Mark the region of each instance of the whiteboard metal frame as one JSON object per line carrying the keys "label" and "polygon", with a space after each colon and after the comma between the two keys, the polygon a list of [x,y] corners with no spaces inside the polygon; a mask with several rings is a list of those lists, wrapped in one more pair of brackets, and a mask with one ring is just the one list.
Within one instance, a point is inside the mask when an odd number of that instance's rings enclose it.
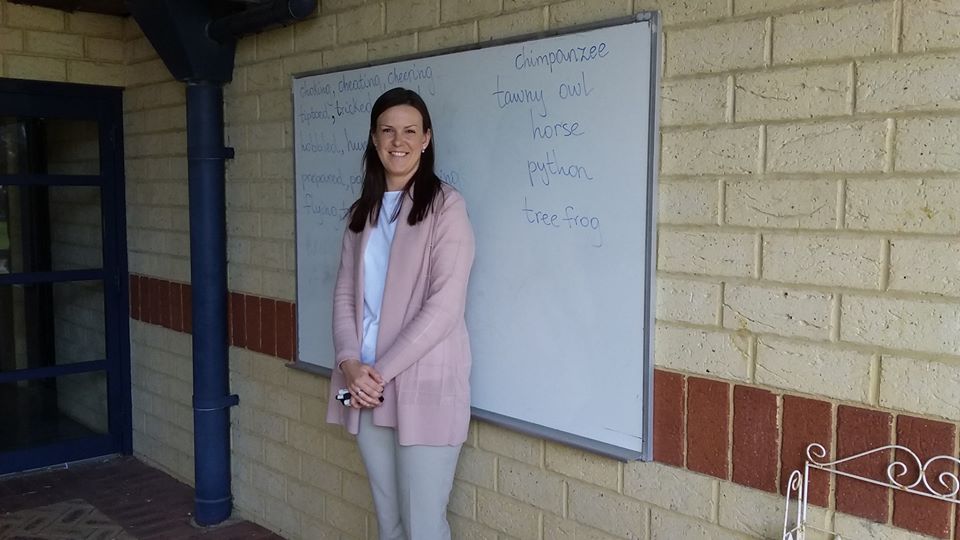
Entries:
{"label": "whiteboard metal frame", "polygon": [[[644,11],[634,15],[478,43],[446,48],[421,54],[404,55],[373,62],[356,63],[337,67],[296,73],[291,76],[292,80],[310,76],[341,72],[488,48],[648,21],[651,33],[650,54],[650,94],[648,136],[647,194],[645,252],[648,256],[646,260],[643,309],[646,331],[644,335],[643,368],[643,433],[642,450],[637,452],[537,424],[477,408],[471,407],[472,417],[522,433],[556,442],[622,461],[653,461],[653,396],[655,309],[656,231],[657,194],[659,163],[659,89],[661,37],[659,11]],[[296,357],[288,367],[331,378],[332,368],[299,360],[299,330]],[[291,83],[291,109],[295,111],[293,87]],[[299,267],[299,253],[295,251],[295,269]],[[296,130],[293,130],[293,147],[296,148]],[[295,239],[298,231],[295,219]],[[299,281],[294,286],[299,290]]]}

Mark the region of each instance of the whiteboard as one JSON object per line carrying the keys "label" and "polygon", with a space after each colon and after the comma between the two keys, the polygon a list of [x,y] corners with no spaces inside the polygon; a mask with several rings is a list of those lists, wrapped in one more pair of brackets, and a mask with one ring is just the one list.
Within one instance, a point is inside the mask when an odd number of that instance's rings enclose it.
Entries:
{"label": "whiteboard", "polygon": [[332,367],[331,304],[345,213],[360,192],[362,158],[372,104],[383,91],[399,85],[414,89],[424,98],[432,115],[438,174],[463,193],[476,237],[476,257],[468,292],[467,319],[473,354],[472,397],[475,416],[620,458],[651,457],[652,291],[655,173],[656,18],[651,13],[620,24],[549,37],[341,71],[294,77],[293,86],[296,181],[298,360]]}

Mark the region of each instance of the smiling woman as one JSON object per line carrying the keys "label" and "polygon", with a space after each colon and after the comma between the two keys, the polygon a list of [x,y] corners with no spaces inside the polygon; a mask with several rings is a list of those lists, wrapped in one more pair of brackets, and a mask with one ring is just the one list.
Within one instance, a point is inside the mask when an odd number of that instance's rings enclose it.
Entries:
{"label": "smiling woman", "polygon": [[[446,511],[461,446],[466,439],[470,415],[470,348],[464,317],[467,285],[474,254],[474,238],[462,197],[435,174],[431,119],[424,102],[414,91],[396,88],[381,95],[372,108],[361,195],[350,208],[333,299],[333,338],[337,361],[332,373],[327,421],[343,425],[355,435],[371,484],[381,539],[450,539]],[[349,392],[351,398],[342,402],[337,398]]]}

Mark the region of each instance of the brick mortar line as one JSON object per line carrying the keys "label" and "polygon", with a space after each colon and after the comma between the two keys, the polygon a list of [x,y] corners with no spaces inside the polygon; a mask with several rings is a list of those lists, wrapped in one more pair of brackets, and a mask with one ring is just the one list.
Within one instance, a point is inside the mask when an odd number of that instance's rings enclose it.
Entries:
{"label": "brick mortar line", "polygon": [[[727,122],[678,124],[660,125],[660,132],[666,134],[705,131],[724,131],[760,127],[786,127],[819,126],[830,123],[843,124],[847,125],[870,122],[880,123],[898,119],[902,120],[939,118],[950,119],[960,119],[960,105],[955,108],[935,108],[920,110],[893,110],[874,112],[858,112],[851,114],[846,113],[808,117],[784,118],[772,118],[756,120]],[[785,174],[811,174],[809,173],[781,173]]]}
{"label": "brick mortar line", "polygon": [[[125,157],[125,159],[139,159],[162,158],[173,158],[186,157],[186,153],[158,153],[131,154],[127,150]],[[173,178],[170,180],[178,180],[183,181],[188,178],[184,177],[182,178]],[[258,149],[257,151],[263,151]]]}
{"label": "brick mortar line", "polygon": [[[125,130],[124,137],[125,142],[128,142],[129,138],[134,137],[142,137],[152,135],[186,134],[187,132],[186,127],[178,127],[174,128],[165,128],[161,129],[137,131],[131,130]],[[177,106],[172,108],[180,109],[184,109],[186,108]],[[129,115],[133,113],[125,113]],[[160,110],[159,108],[154,110]]]}
{"label": "brick mortar line", "polygon": [[[943,353],[933,353],[918,351],[884,348],[879,346],[862,344],[846,341],[832,342],[828,340],[818,340],[796,336],[785,336],[777,334],[768,333],[748,332],[758,339],[771,338],[801,345],[812,345],[828,349],[837,349],[847,352],[856,352],[886,356],[906,357],[911,359],[942,363],[960,360],[960,357]],[[658,319],[657,323],[666,327],[736,335],[740,330],[727,327],[717,327],[679,321],[671,321]]]}
{"label": "brick mortar line", "polygon": [[899,152],[897,150],[898,128],[897,117],[890,114],[886,121],[886,132],[884,140],[884,173],[889,174],[896,174],[897,170],[896,163]]}
{"label": "brick mortar line", "polygon": [[772,63],[768,66],[762,65],[746,67],[741,67],[715,71],[699,71],[684,73],[677,73],[661,76],[661,83],[669,83],[695,79],[704,79],[717,78],[732,74],[775,74],[781,71],[785,71],[805,69],[814,69],[820,67],[834,67],[852,63],[859,65],[894,60],[909,60],[926,57],[949,59],[959,51],[960,47],[943,47],[896,53],[878,53],[867,56],[845,56],[813,60],[809,60],[793,63]]}
{"label": "brick mortar line", "polygon": [[[839,406],[831,403],[830,408],[830,424],[829,428],[831,441],[828,456],[837,456],[838,448],[838,443],[837,430],[838,424]],[[837,475],[827,475],[829,479],[828,482],[828,503],[832,509],[836,509],[837,501],[836,493],[837,489]],[[831,518],[835,520],[835,515]]]}
{"label": "brick mortar line", "polygon": [[[725,327],[724,320],[724,307],[725,305],[723,299],[726,293],[726,282],[722,281],[719,284],[719,292],[715,316],[715,325],[721,328]],[[655,318],[655,323],[661,321]],[[707,282],[711,284],[715,284],[715,282]]]}
{"label": "brick mortar line", "polygon": [[[734,74],[730,74],[725,77],[725,87],[726,101],[724,113],[724,124],[734,124],[736,119],[736,79]],[[662,129],[671,125],[661,121],[660,128]],[[661,88],[668,84],[661,80]],[[661,117],[663,113],[661,109]]]}
{"label": "brick mortar line", "polygon": [[753,263],[754,267],[753,272],[753,279],[759,281],[764,281],[763,272],[763,267],[764,255],[763,251],[764,235],[764,231],[758,231],[754,233],[753,258]]}
{"label": "brick mortar line", "polygon": [[883,239],[881,246],[881,262],[880,267],[878,289],[883,292],[890,292],[890,276],[892,271],[891,260],[891,250],[892,248],[890,239]]}
{"label": "brick mortar line", "polygon": [[849,63],[849,66],[847,75],[848,93],[845,97],[847,108],[847,114],[852,117],[857,114],[857,63],[853,61]]}
{"label": "brick mortar line", "polygon": [[768,146],[769,141],[768,126],[765,124],[760,124],[758,131],[758,144],[756,162],[758,175],[766,175],[768,171],[768,159],[769,155]]}
{"label": "brick mortar line", "polygon": [[[885,524],[894,526],[894,489],[888,489],[885,494],[887,499],[887,516]],[[892,414],[891,420],[888,428],[887,441],[891,443],[897,441],[897,433],[898,415]],[[897,453],[895,450],[885,452],[888,461],[897,459]]]}
{"label": "brick mortar line", "polygon": [[[882,182],[893,182],[907,180],[934,180],[939,179],[955,181],[960,181],[960,173],[951,171],[912,172],[908,171],[889,173],[868,171],[864,172],[839,173],[835,172],[768,172],[763,174],[751,173],[739,173],[719,174],[715,173],[697,174],[660,174],[657,179],[661,182],[704,182],[720,180],[736,181],[741,180],[795,181],[852,180],[868,180]],[[170,181],[179,181],[182,179],[170,179]]]}
{"label": "brick mortar line", "polygon": [[[665,75],[661,77],[661,83],[667,84],[692,80],[706,80],[717,79],[729,76],[755,74],[774,75],[781,72],[798,71],[805,69],[814,70],[818,68],[841,67],[848,64],[855,67],[860,65],[895,60],[909,61],[915,59],[931,58],[946,60],[951,60],[956,53],[960,51],[960,47],[949,47],[951,48],[931,49],[898,53],[880,53],[866,57],[860,56],[850,56],[791,63],[772,64],[771,66],[745,67],[719,71],[702,71],[679,74]],[[851,84],[851,90],[856,91],[856,86]]]}
{"label": "brick mortar line", "polygon": [[769,289],[783,289],[800,292],[811,292],[823,294],[849,294],[854,296],[882,300],[899,300],[927,304],[953,305],[960,304],[960,298],[941,295],[937,293],[921,293],[906,291],[881,291],[874,288],[859,288],[821,285],[810,283],[796,283],[747,277],[727,276],[717,276],[709,274],[687,274],[679,272],[657,271],[658,276],[673,279],[681,279],[693,281],[709,282],[712,278],[714,285],[718,279],[729,285],[738,285]]}
{"label": "brick mortar line", "polygon": [[783,414],[785,410],[784,395],[780,394],[774,394],[776,411],[775,414],[775,424],[774,428],[776,432],[776,451],[777,460],[775,474],[775,479],[776,493],[780,493],[781,487],[785,481],[783,477],[783,465],[782,461],[783,451],[783,440],[785,429]]}
{"label": "brick mortar line", "polygon": [[[136,114],[143,113],[155,110],[166,109],[164,108],[171,109],[179,108],[185,111],[185,101],[181,101],[169,103],[144,105],[145,106],[134,106],[128,101],[135,98],[128,98],[129,93],[125,87],[124,94],[125,101],[123,111],[124,115]],[[137,92],[132,92],[136,99],[143,99],[145,98],[135,96]],[[153,86],[159,86],[166,83],[157,83]],[[182,84],[174,80],[169,82]]]}
{"label": "brick mortar line", "polygon": [[832,343],[841,343],[841,329],[843,317],[842,316],[842,309],[843,293],[837,293],[832,296],[830,310],[830,334],[829,341]]}
{"label": "brick mortar line", "polygon": [[892,33],[892,47],[895,53],[899,53],[902,51],[904,35],[904,6],[902,0],[895,0],[894,5],[894,30]]}
{"label": "brick mortar line", "polygon": [[726,220],[727,194],[726,196],[727,187],[725,179],[714,180],[717,184],[717,217],[716,226],[723,226]]}
{"label": "brick mortar line", "polygon": [[765,68],[769,68],[774,64],[773,57],[774,31],[774,24],[773,26],[774,16],[767,16],[764,22],[764,46],[763,55]]}
{"label": "brick mortar line", "polygon": [[835,213],[835,226],[836,230],[848,230],[846,227],[846,217],[847,213],[846,206],[846,196],[848,189],[847,178],[842,178],[837,181],[837,195]]}
{"label": "brick mortar line", "polygon": [[646,539],[653,539],[653,527],[652,523],[653,519],[653,509],[654,505],[650,504],[647,504],[645,525],[646,525],[644,533]]}
{"label": "brick mortar line", "polygon": [[880,393],[882,377],[882,356],[878,354],[873,354],[870,361],[869,376],[870,380],[868,392],[868,400],[870,404],[876,407],[880,407]]}
{"label": "brick mortar line", "polygon": [[735,234],[752,235],[757,233],[777,235],[796,236],[827,236],[834,239],[878,239],[905,240],[956,241],[958,235],[949,233],[925,233],[921,232],[909,233],[885,230],[849,229],[824,228],[820,229],[788,227],[779,228],[766,226],[760,227],[752,227],[744,225],[724,225],[690,224],[658,222],[659,231],[710,234]]}
{"label": "brick mortar line", "polygon": [[[101,64],[112,66],[126,66],[125,62],[114,60],[110,60],[99,57],[94,57],[86,55],[76,56],[64,56],[49,52],[28,50],[29,49],[14,50],[4,49],[3,54],[7,57],[19,57],[44,58],[64,62],[64,64],[74,62],[83,62]],[[0,29],[6,29],[11,27],[0,26]],[[58,35],[64,35],[57,32],[49,32]],[[70,35],[80,35],[78,34],[67,34]],[[95,36],[85,36],[89,38]]]}
{"label": "brick mortar line", "polygon": [[735,400],[735,385],[725,382],[727,385],[726,393],[727,393],[727,429],[725,445],[726,453],[726,476],[720,480],[738,483],[734,481],[734,434],[735,426],[734,422]]}

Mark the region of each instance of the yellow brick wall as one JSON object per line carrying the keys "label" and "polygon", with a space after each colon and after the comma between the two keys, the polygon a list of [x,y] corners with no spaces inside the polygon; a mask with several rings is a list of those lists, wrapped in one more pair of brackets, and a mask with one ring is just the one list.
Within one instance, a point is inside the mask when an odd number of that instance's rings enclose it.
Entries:
{"label": "yellow brick wall", "polygon": [[[125,18],[122,32],[126,87],[123,98],[127,210],[128,260],[130,272],[163,279],[190,283],[185,85],[173,79],[155,51],[132,18]],[[133,444],[135,455],[192,484],[194,476],[191,336],[131,319],[131,351]]]}
{"label": "yellow brick wall", "polygon": [[[727,2],[575,1],[391,1],[383,2],[326,2],[312,20],[242,42],[236,82],[227,89],[231,142],[245,150],[230,174],[231,288],[269,297],[293,300],[292,216],[289,76],[293,73],[420,52],[620,16],[646,9],[663,10],[664,43],[657,350],[657,367],[811,395],[837,402],[877,406],[957,420],[960,414],[955,386],[960,379],[956,322],[960,314],[957,190],[949,187],[958,180],[956,71],[960,3],[904,1]],[[461,460],[450,509],[456,536],[475,538],[717,538],[772,537],[779,533],[780,497],[660,464],[622,464],[476,422]],[[352,441],[322,422],[325,380],[286,369],[255,353],[233,351],[235,389],[250,396],[238,409],[235,427],[237,505],[250,516],[291,537],[374,536],[370,499]],[[856,533],[868,530],[861,520],[820,510],[815,519]],[[869,535],[904,533],[877,525]]]}
{"label": "yellow brick wall", "polygon": [[118,17],[79,12],[69,13],[51,9],[15,4],[0,0],[0,76],[14,78],[120,86],[124,84],[125,67],[123,62],[122,19]]}
{"label": "yellow brick wall", "polygon": [[[957,192],[945,190],[960,174],[956,150],[960,101],[955,91],[960,2],[906,0],[861,2],[735,2],[732,14],[725,3],[674,2],[664,8],[666,42],[662,143],[657,364],[684,372],[706,374],[837,399],[957,419],[941,402],[942,393],[903,391],[907,368],[914,390],[960,380],[960,346],[955,328],[960,315],[956,232],[960,232]],[[720,352],[706,363],[698,347],[715,342]],[[750,348],[724,343],[743,329]]]}
{"label": "yellow brick wall", "polygon": [[[960,3],[956,0],[573,0],[327,0],[310,20],[240,41],[234,80],[226,89],[227,142],[238,151],[228,168],[228,245],[230,290],[290,301],[295,299],[290,77],[294,73],[382,59],[660,9],[664,22],[656,364],[660,368],[814,396],[834,402],[876,407],[959,421],[960,287],[960,189],[960,103],[955,84],[960,48]],[[461,458],[450,509],[457,538],[772,538],[779,533],[781,497],[661,464],[623,464],[475,421]],[[231,382],[242,403],[233,413],[234,491],[239,512],[292,538],[375,538],[371,500],[355,445],[341,430],[323,424],[327,380],[286,368],[278,359],[235,348],[231,350]],[[81,30],[101,24],[42,9],[25,18],[20,8],[0,2],[0,53],[5,77],[31,66],[27,77],[54,78],[71,74],[71,39],[124,66],[130,271],[180,282],[189,282],[183,86],[174,82],[131,20],[99,42]],[[189,481],[193,475],[189,336],[133,321],[134,443],[138,454]],[[818,509],[814,519],[862,537],[905,537],[902,531]],[[68,35],[49,42],[31,31]],[[123,41],[120,58],[109,40]]]}

